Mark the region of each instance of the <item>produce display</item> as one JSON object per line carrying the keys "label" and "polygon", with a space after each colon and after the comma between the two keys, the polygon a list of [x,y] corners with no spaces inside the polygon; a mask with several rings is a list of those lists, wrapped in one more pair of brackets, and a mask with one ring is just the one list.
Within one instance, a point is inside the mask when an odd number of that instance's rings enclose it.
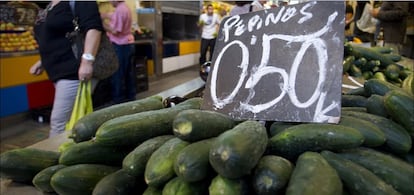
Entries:
{"label": "produce display", "polygon": [[16,52],[29,51],[33,51],[38,49],[38,45],[33,35],[33,27],[17,27],[12,23],[8,23],[0,22],[0,52]]}
{"label": "produce display", "polygon": [[[359,69],[377,59],[376,65],[370,70],[372,74],[381,73],[384,77],[369,77],[362,87],[347,91],[342,97],[341,119],[339,124],[299,123],[276,122],[268,121],[266,126],[257,121],[235,121],[220,113],[200,109],[202,98],[198,97],[188,99],[172,107],[163,107],[159,96],[104,108],[78,122],[88,126],[88,128],[77,128],[72,137],[79,137],[73,142],[64,144],[59,153],[26,148],[8,151],[0,154],[0,177],[34,185],[39,191],[63,194],[178,194],[191,195],[202,194],[221,195],[244,194],[248,195],[283,194],[335,194],[398,194],[409,195],[414,194],[414,156],[412,145],[414,134],[414,83],[412,70],[386,68],[392,65],[394,61],[374,48],[367,50],[355,46],[345,45],[349,53],[344,58],[344,74],[351,73],[349,65]],[[127,105],[139,105],[148,109],[130,110]],[[365,64],[358,67],[355,63]],[[398,72],[398,78],[393,74]]]}

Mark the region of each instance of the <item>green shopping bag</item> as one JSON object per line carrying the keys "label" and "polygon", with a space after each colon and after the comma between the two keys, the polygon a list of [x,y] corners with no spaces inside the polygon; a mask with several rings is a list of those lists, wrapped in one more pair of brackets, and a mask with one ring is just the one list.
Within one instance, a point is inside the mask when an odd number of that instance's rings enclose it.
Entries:
{"label": "green shopping bag", "polygon": [[93,108],[91,90],[91,82],[90,80],[88,81],[81,81],[79,85],[76,98],[72,112],[70,119],[66,125],[66,130],[68,131],[72,130],[73,127],[79,119],[88,114],[92,112],[93,112]]}

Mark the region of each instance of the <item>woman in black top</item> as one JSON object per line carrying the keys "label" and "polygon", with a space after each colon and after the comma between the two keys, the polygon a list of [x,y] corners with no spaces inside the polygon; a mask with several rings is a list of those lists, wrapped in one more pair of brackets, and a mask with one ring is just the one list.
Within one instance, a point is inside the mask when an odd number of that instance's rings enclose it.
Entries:
{"label": "woman in black top", "polygon": [[55,97],[50,121],[51,127],[49,138],[64,132],[66,124],[70,117],[79,84],[79,80],[88,80],[92,79],[93,66],[92,63],[97,52],[103,28],[97,3],[94,1],[77,1],[74,8],[76,13],[81,31],[86,34],[84,50],[80,63],[75,57],[73,53],[70,40],[66,36],[67,33],[73,31],[74,27],[72,21],[74,17],[68,1],[52,0],[45,10],[41,11],[38,17],[34,28],[35,36],[39,46],[39,51],[41,59],[31,67],[30,73],[36,75],[40,75],[44,69],[55,86]]}

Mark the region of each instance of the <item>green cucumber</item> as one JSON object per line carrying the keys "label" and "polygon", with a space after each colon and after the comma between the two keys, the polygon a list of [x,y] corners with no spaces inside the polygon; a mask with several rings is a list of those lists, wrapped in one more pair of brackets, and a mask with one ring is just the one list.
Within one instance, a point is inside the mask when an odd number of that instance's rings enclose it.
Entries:
{"label": "green cucumber", "polygon": [[346,116],[341,116],[341,118],[339,124],[340,125],[356,129],[357,130],[364,136],[364,142],[362,145],[373,147],[380,146],[384,144],[386,140],[385,134],[378,127],[371,123],[367,121],[359,119],[359,118],[348,116],[344,115]]}
{"label": "green cucumber", "polygon": [[173,134],[172,126],[175,116],[181,111],[189,109],[199,109],[202,102],[202,98],[191,98],[173,107],[150,111],[143,112],[135,114],[118,117],[108,121],[101,125],[96,133],[95,141],[103,145],[115,146],[124,145],[131,146],[135,144],[136,146],[150,138],[162,135]]}
{"label": "green cucumber", "polygon": [[173,127],[174,135],[179,138],[186,141],[193,142],[208,138],[215,137],[225,131],[233,128],[237,124],[234,120],[228,116],[214,111],[192,109],[180,112],[175,118],[173,122]]}
{"label": "green cucumber", "polygon": [[174,163],[180,151],[186,147],[190,143],[177,138],[172,138],[159,147],[156,151],[153,152],[146,165],[145,172],[144,171],[145,182],[150,186],[160,187],[162,186],[175,176],[174,167]]}
{"label": "green cucumber", "polygon": [[412,73],[410,74],[403,80],[401,88],[406,91],[406,92],[414,95],[414,73],[410,72]]}
{"label": "green cucumber", "polygon": [[118,170],[108,175],[107,175],[101,179],[99,181],[95,186],[93,190],[92,195],[105,195],[109,194],[114,195],[119,195],[138,194],[137,192],[142,188],[144,188],[142,184],[138,182],[138,179],[142,179],[128,174],[125,170],[121,169]]}
{"label": "green cucumber", "polygon": [[295,125],[299,124],[301,123],[289,122],[283,122],[277,121],[272,123],[269,129],[269,133],[270,137],[272,137],[277,134],[281,132],[287,128]]}
{"label": "green cucumber", "polygon": [[393,53],[389,53],[391,54],[384,54],[384,56],[390,59],[394,62],[398,62],[401,61],[402,57],[401,55]]}
{"label": "green cucumber", "polygon": [[211,165],[216,172],[225,177],[232,179],[239,178],[245,175],[250,174],[251,170],[255,167],[260,158],[265,152],[268,141],[266,129],[262,124],[256,121],[246,121],[239,124],[232,129],[225,132],[218,136],[210,150],[209,159]]}
{"label": "green cucumber", "polygon": [[270,155],[264,155],[260,160],[254,170],[252,177],[252,182],[253,188],[257,194],[263,195],[272,194],[277,194],[282,192],[288,184],[291,174],[293,170],[293,164],[288,160],[278,156]]}
{"label": "green cucumber", "polygon": [[292,174],[286,191],[286,195],[316,195],[314,194],[323,195],[331,195],[342,194],[342,183],[340,178],[334,168],[332,168],[328,162],[318,153],[314,152],[305,152],[299,156]]}
{"label": "green cucumber", "polygon": [[33,184],[36,188],[37,189],[43,192],[50,193],[54,192],[54,190],[50,184],[50,182],[52,175],[62,168],[67,167],[64,165],[54,165],[44,169],[35,175],[32,181]]}
{"label": "green cucumber", "polygon": [[373,47],[369,48],[375,51],[379,52],[383,54],[388,54],[392,52],[394,50],[390,47],[375,46]]}
{"label": "green cucumber", "polygon": [[362,72],[362,77],[366,80],[371,79],[373,76],[373,72],[369,71],[366,71]]}
{"label": "green cucumber", "polygon": [[127,147],[107,146],[102,145],[94,141],[90,140],[91,141],[86,141],[78,143],[68,148],[61,153],[59,160],[59,164],[69,165],[80,164],[100,164],[116,166],[120,166],[124,158],[132,149]]}
{"label": "green cucumber", "polygon": [[354,77],[360,77],[362,76],[362,72],[361,69],[357,66],[358,65],[352,64],[349,70],[350,75]]}
{"label": "green cucumber", "polygon": [[162,189],[151,186],[148,186],[145,191],[144,191],[142,195],[162,195]]}
{"label": "green cucumber", "polygon": [[384,96],[373,94],[367,100],[366,108],[368,113],[369,113],[384,117],[388,117],[389,115],[387,111],[386,110],[384,102]]}
{"label": "green cucumber", "polygon": [[363,112],[367,112],[367,109],[364,107],[341,107],[341,112],[346,111],[350,111]]}
{"label": "green cucumber", "polygon": [[120,168],[105,165],[93,164],[78,164],[76,165],[68,166],[57,171],[52,177],[50,182],[55,192],[61,195],[75,195],[92,194],[93,190],[95,186],[101,179],[110,174],[118,170]]}
{"label": "green cucumber", "polygon": [[321,154],[325,159],[337,172],[342,181],[344,186],[353,194],[393,195],[399,195],[400,193],[395,190],[392,186],[388,184],[380,178],[370,171],[362,166],[357,164],[338,155],[332,152],[326,150],[321,152]]}
{"label": "green cucumber", "polygon": [[367,71],[372,72],[372,71],[375,67],[379,67],[381,63],[379,60],[369,60],[365,65],[361,66],[361,70],[363,71]]}
{"label": "green cucumber", "polygon": [[348,95],[358,95],[362,96],[367,97],[369,96],[365,90],[365,88],[363,87],[359,87],[357,88],[348,90],[348,91],[343,94]]}
{"label": "green cucumber", "polygon": [[400,159],[369,148],[357,148],[353,149],[347,150],[337,154],[360,165],[366,168],[382,179],[389,184],[391,184],[395,189],[403,194],[414,194],[414,187],[413,183],[414,179],[414,166]]}
{"label": "green cucumber", "polygon": [[187,182],[195,182],[200,181],[206,178],[213,170],[209,162],[209,152],[211,147],[215,140],[215,138],[211,138],[209,139],[203,140],[196,142],[190,144],[180,151],[175,161],[174,166],[174,170],[177,176],[183,180]]}
{"label": "green cucumber", "polygon": [[364,141],[364,136],[356,129],[334,124],[302,124],[300,125],[296,125],[286,129],[280,133],[272,137],[269,142],[270,150],[270,154],[279,155],[292,160],[296,158],[305,151],[313,151],[317,152],[323,150],[338,150],[357,147],[361,145]]}
{"label": "green cucumber", "polygon": [[343,61],[343,73],[348,72],[351,66],[354,62],[355,60],[355,56],[347,56]]}
{"label": "green cucumber", "polygon": [[386,77],[384,73],[379,71],[378,69],[377,71],[373,71],[375,72],[372,78],[372,79],[376,79],[386,82],[388,82]]}
{"label": "green cucumber", "polygon": [[94,137],[97,130],[103,123],[109,120],[122,116],[141,112],[151,110],[157,110],[163,108],[162,97],[158,96],[152,96],[150,97],[134,101],[114,105],[104,108],[95,111],[78,120],[74,126],[70,137],[76,142],[80,142],[84,141],[89,140]]}
{"label": "green cucumber", "polygon": [[341,100],[341,106],[344,107],[365,107],[367,102],[367,98],[363,96],[355,95],[342,95]]}
{"label": "green cucumber", "polygon": [[357,112],[351,111],[347,111],[342,113],[342,115],[346,115],[351,116],[365,120],[370,122],[377,126],[380,130],[384,132],[386,139],[385,145],[387,149],[397,154],[405,154],[409,152],[413,143],[409,134],[403,127],[389,119],[379,116],[367,113]]}
{"label": "green cucumber", "polygon": [[217,176],[213,178],[209,187],[209,195],[247,195],[251,194],[250,189],[248,183],[245,178],[231,179],[229,179],[219,175],[217,175]]}
{"label": "green cucumber", "polygon": [[403,126],[414,139],[414,96],[405,92],[406,91],[398,90],[393,90],[389,92],[384,96],[384,103],[386,111],[387,111],[393,120],[397,122]]}
{"label": "green cucumber", "polygon": [[31,183],[35,175],[44,169],[51,166],[58,164],[58,160],[60,154],[56,152],[43,150],[32,148],[20,148],[7,151],[1,154],[0,155],[0,177],[10,179],[16,182]]}
{"label": "green cucumber", "polygon": [[388,65],[384,71],[384,73],[387,78],[387,79],[395,81],[399,79],[399,77],[401,69],[398,65],[394,64],[389,64],[391,65]]}
{"label": "green cucumber", "polygon": [[400,89],[400,88],[386,81],[381,80],[377,79],[370,79],[365,82],[364,85],[365,90],[367,91],[369,95],[375,94],[384,96],[386,93],[392,90],[396,89]]}
{"label": "green cucumber", "polygon": [[364,66],[368,61],[367,59],[363,57],[358,57],[360,58],[355,58],[354,62],[352,63],[358,67]]}
{"label": "green cucumber", "polygon": [[122,166],[125,171],[129,174],[138,177],[142,177],[144,173],[147,162],[153,152],[166,142],[175,137],[172,135],[162,135],[164,136],[159,136],[149,139],[141,144],[132,151],[123,159]]}
{"label": "green cucumber", "polygon": [[172,179],[167,183],[166,183],[162,191],[162,195],[204,195],[208,189],[208,185],[205,181],[195,182],[190,183],[186,181],[179,177],[176,177]]}
{"label": "green cucumber", "polygon": [[382,68],[383,67],[385,67],[390,64],[394,63],[392,60],[386,57],[381,53],[375,50],[361,46],[353,45],[353,55],[354,55],[358,57],[363,57],[367,59],[368,60],[380,60]]}

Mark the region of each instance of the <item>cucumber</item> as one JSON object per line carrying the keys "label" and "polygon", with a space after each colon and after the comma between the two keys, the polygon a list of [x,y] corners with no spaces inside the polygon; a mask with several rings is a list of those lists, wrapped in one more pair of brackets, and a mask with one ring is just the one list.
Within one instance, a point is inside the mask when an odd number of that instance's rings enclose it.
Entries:
{"label": "cucumber", "polygon": [[162,135],[173,134],[172,126],[175,116],[181,111],[189,109],[199,109],[202,102],[202,98],[191,98],[173,107],[150,111],[143,112],[135,114],[118,117],[110,120],[106,122],[100,127],[96,133],[95,141],[103,145],[115,146],[124,145],[131,146],[135,144],[136,146],[150,138]]}
{"label": "cucumber", "polygon": [[186,181],[179,177],[176,177],[172,179],[167,183],[166,183],[162,191],[162,195],[204,195],[208,189],[208,183],[204,181],[198,182],[194,182],[190,183]]}
{"label": "cucumber", "polygon": [[356,129],[357,130],[364,136],[364,141],[362,145],[373,147],[379,146],[384,144],[386,140],[385,134],[378,127],[371,123],[367,121],[359,119],[359,118],[348,116],[341,116],[341,118],[339,124],[340,125]]}
{"label": "cucumber", "polygon": [[78,143],[68,148],[61,153],[59,160],[59,164],[67,165],[84,164],[100,164],[116,166],[120,166],[124,158],[132,149],[127,147],[105,146],[98,143],[94,141],[90,140],[91,141],[86,141]]}
{"label": "cucumber", "polygon": [[406,91],[406,92],[414,95],[414,73],[409,74],[403,81],[402,84],[402,89]]}
{"label": "cucumber", "polygon": [[402,57],[401,55],[392,53],[388,53],[390,54],[384,54],[384,57],[391,59],[393,62],[397,62],[401,61]]}
{"label": "cucumber", "polygon": [[379,71],[380,70],[376,70],[372,78],[372,79],[376,79],[386,82],[388,82],[386,77],[384,73]]}
{"label": "cucumber", "polygon": [[246,121],[239,124],[232,129],[225,132],[218,136],[209,153],[209,162],[215,171],[224,177],[232,179],[239,178],[245,175],[250,174],[251,170],[255,167],[260,158],[265,152],[268,141],[266,129],[262,124],[256,121]]}
{"label": "cucumber", "polygon": [[142,195],[162,195],[162,189],[157,188],[152,186],[148,186],[145,191],[144,191]]}
{"label": "cucumber", "polygon": [[388,117],[389,115],[385,107],[384,101],[384,97],[380,95],[374,94],[367,99],[367,101],[366,108],[368,113],[384,117]]}
{"label": "cucumber", "polygon": [[334,124],[301,124],[286,129],[280,133],[272,137],[269,142],[270,150],[270,154],[279,155],[292,161],[305,151],[313,151],[317,152],[323,150],[338,150],[357,147],[361,145],[364,141],[363,135],[356,129]]}
{"label": "cucumber", "polygon": [[191,109],[180,112],[174,119],[173,123],[173,127],[174,135],[179,138],[186,141],[193,142],[208,138],[215,137],[225,131],[233,128],[237,124],[234,120],[228,116],[214,111],[202,110]]}
{"label": "cucumber", "polygon": [[[119,195],[138,194],[138,191],[143,188],[143,185],[138,182],[138,179],[142,179],[128,174],[125,170],[121,169],[118,170],[108,175],[107,175],[101,179],[99,181],[95,186],[92,192],[92,195],[105,195],[109,194],[114,195]],[[143,191],[142,189],[141,192]]]}
{"label": "cucumber", "polygon": [[59,145],[58,150],[58,152],[62,153],[64,151],[70,147],[76,144],[77,143],[72,140],[70,140],[68,141],[63,143]]}
{"label": "cucumber", "polygon": [[94,137],[97,130],[103,123],[109,120],[122,116],[141,112],[151,110],[155,110],[163,108],[162,97],[158,96],[153,96],[139,100],[114,105],[104,108],[95,111],[83,117],[77,121],[72,130],[70,138],[71,138],[76,142],[80,142],[84,141],[89,140]]}
{"label": "cucumber", "polygon": [[390,64],[394,63],[392,60],[386,57],[381,53],[375,50],[361,46],[353,45],[353,55],[357,56],[358,57],[363,57],[367,59],[368,60],[380,60],[382,68],[383,67],[385,67]]}
{"label": "cucumber", "polygon": [[354,64],[358,67],[361,67],[365,65],[368,61],[367,59],[363,57],[358,57],[360,58],[356,58],[353,63]]}
{"label": "cucumber", "polygon": [[390,47],[375,46],[373,47],[369,48],[380,53],[384,54],[388,54],[392,52],[394,50]]}
{"label": "cucumber", "polygon": [[400,72],[401,70],[399,66],[395,64],[391,64],[389,65],[388,65],[384,71],[384,73],[387,79],[395,81],[399,79]]}
{"label": "cucumber", "polygon": [[32,181],[33,185],[40,191],[48,193],[50,193],[54,192],[54,190],[50,184],[50,182],[52,175],[62,168],[67,167],[64,165],[54,165],[44,169],[35,175]]}
{"label": "cucumber", "polygon": [[373,78],[373,72],[369,71],[365,71],[363,72],[362,73],[362,77],[366,80]]}
{"label": "cucumber", "polygon": [[213,178],[209,187],[209,195],[247,195],[251,194],[250,189],[247,182],[245,178],[233,179],[229,179],[219,175],[217,175],[217,176]]}
{"label": "cucumber", "polygon": [[203,140],[196,142],[190,144],[180,151],[175,161],[174,166],[174,170],[177,176],[184,181],[189,182],[195,182],[200,181],[206,178],[213,170],[209,162],[209,152],[211,147],[215,140],[215,138],[211,138],[209,139]]}
{"label": "cucumber", "polygon": [[150,186],[160,187],[162,186],[175,176],[174,167],[174,163],[176,158],[180,151],[186,147],[190,143],[177,138],[172,138],[162,145],[155,151],[153,153],[149,159],[146,165],[145,172],[144,171],[145,182]]}
{"label": "cucumber", "polygon": [[358,95],[366,97],[370,97],[369,96],[365,90],[365,88],[363,87],[359,87],[357,88],[348,90],[348,91],[343,94],[348,95]]}
{"label": "cucumber", "polygon": [[386,139],[385,145],[387,149],[397,154],[405,154],[409,152],[412,146],[412,142],[411,138],[409,134],[403,127],[389,119],[379,116],[367,113],[357,112],[351,111],[342,112],[341,114],[351,116],[365,120],[370,122],[377,126],[380,130],[384,132]]}
{"label": "cucumber", "polygon": [[314,194],[323,195],[329,195],[342,194],[342,182],[334,168],[332,168],[328,162],[318,153],[314,152],[306,152],[301,154],[296,162],[296,165],[294,169],[286,191],[286,195],[316,195]]}
{"label": "cucumber", "polygon": [[62,195],[75,195],[92,194],[93,190],[95,186],[101,179],[110,174],[118,170],[120,168],[105,165],[93,164],[78,164],[76,165],[68,166],[59,170],[52,176],[51,181],[51,185],[57,194]]}
{"label": "cucumber", "polygon": [[360,77],[362,76],[362,72],[361,70],[357,65],[353,64],[352,64],[349,70],[350,75],[356,77]]}
{"label": "cucumber", "polygon": [[372,72],[372,71],[375,67],[379,67],[381,63],[379,60],[369,60],[365,65],[361,66],[361,70],[363,71],[367,71]]}
{"label": "cucumber", "polygon": [[343,73],[348,72],[351,66],[354,62],[355,60],[355,56],[347,56],[343,61]]}
{"label": "cucumber", "polygon": [[367,98],[363,96],[355,95],[342,95],[341,100],[341,106],[344,107],[365,107],[367,102]]}
{"label": "cucumber", "polygon": [[257,194],[264,195],[271,194],[275,194],[282,193],[288,183],[292,173],[293,169],[293,164],[288,160],[278,156],[270,155],[264,155],[260,160],[254,170],[252,177],[252,182],[253,188]]}
{"label": "cucumber", "polygon": [[32,148],[20,148],[7,151],[1,154],[0,155],[0,177],[3,178],[10,179],[16,182],[31,183],[35,175],[44,169],[51,166],[58,164],[58,160],[60,154],[56,152],[43,150]]}
{"label": "cucumber", "polygon": [[364,107],[341,107],[341,112],[346,111],[350,111],[363,112],[367,112],[367,109]]}
{"label": "cucumber", "polygon": [[129,174],[138,177],[143,177],[143,176],[148,159],[149,159],[153,152],[166,142],[175,137],[172,135],[162,135],[164,136],[159,136],[149,139],[141,144],[128,154],[123,160],[122,164],[122,168]]}
{"label": "cucumber", "polygon": [[414,179],[414,166],[397,158],[369,148],[357,148],[353,149],[347,150],[337,154],[360,165],[366,168],[382,179],[389,184],[395,189],[403,194],[414,194],[414,187],[413,183]]}
{"label": "cucumber", "polygon": [[270,137],[272,137],[277,134],[281,132],[287,128],[295,125],[299,124],[301,123],[289,122],[281,122],[277,121],[272,123],[269,129],[269,133]]}
{"label": "cucumber", "polygon": [[387,111],[393,120],[400,124],[407,130],[410,135],[414,138],[414,96],[405,92],[406,91],[398,90],[393,90],[389,92],[384,96],[384,103],[386,111]]}
{"label": "cucumber", "polygon": [[351,194],[358,194],[393,195],[399,195],[400,193],[395,190],[392,186],[388,184],[373,173],[367,169],[332,152],[326,150],[321,152],[321,154],[325,159],[337,172],[339,176],[348,190],[350,190]]}
{"label": "cucumber", "polygon": [[366,91],[367,91],[369,95],[375,94],[384,96],[386,93],[392,90],[396,89],[400,89],[400,88],[386,81],[381,80],[377,79],[370,79],[364,83],[364,87]]}

